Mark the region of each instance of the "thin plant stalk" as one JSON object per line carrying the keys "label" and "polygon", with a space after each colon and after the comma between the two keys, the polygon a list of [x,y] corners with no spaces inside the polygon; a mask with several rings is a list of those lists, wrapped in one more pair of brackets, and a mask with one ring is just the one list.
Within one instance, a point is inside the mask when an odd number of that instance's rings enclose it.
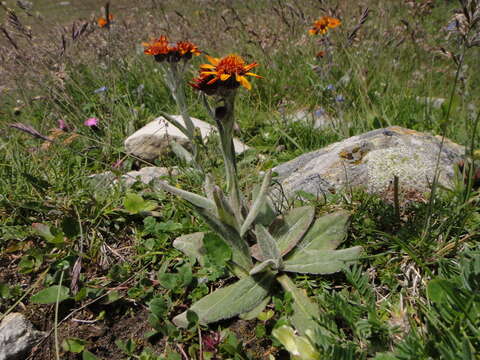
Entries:
{"label": "thin plant stalk", "polygon": [[440,163],[441,155],[445,141],[448,124],[450,117],[453,102],[453,98],[457,87],[460,73],[463,63],[465,55],[466,50],[466,46],[464,42],[460,59],[458,62],[457,69],[452,89],[449,100],[447,111],[443,122],[441,128],[442,133],[441,142],[439,147],[439,151],[437,156],[435,169],[431,192],[427,211],[427,215],[425,224],[421,239],[421,242],[424,242],[427,236],[430,231],[432,214],[433,212],[433,206],[435,198],[439,175]]}
{"label": "thin plant stalk", "polygon": [[224,106],[216,108],[215,119],[220,137],[220,145],[225,167],[227,186],[227,190],[230,195],[234,209],[236,214],[241,214],[242,204],[240,191],[237,176],[237,170],[235,156],[235,152],[233,140],[233,133],[235,121],[234,114],[235,91],[229,91],[223,96]]}
{"label": "thin plant stalk", "polygon": [[64,270],[62,270],[60,277],[58,288],[56,301],[55,305],[55,309],[54,330],[55,350],[57,360],[60,360],[60,353],[58,337],[58,315],[59,309],[60,295],[61,287],[63,282]]}

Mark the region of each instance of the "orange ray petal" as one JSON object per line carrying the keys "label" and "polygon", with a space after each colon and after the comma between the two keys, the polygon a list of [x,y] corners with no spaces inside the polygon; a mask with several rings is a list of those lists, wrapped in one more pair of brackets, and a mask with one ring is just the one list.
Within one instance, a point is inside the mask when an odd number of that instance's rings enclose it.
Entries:
{"label": "orange ray petal", "polygon": [[244,74],[247,75],[252,76],[258,78],[263,78],[263,77],[254,73],[248,72]]}
{"label": "orange ray petal", "polygon": [[247,64],[244,68],[245,71],[248,71],[255,67],[259,65],[259,64],[255,62],[253,63],[252,63],[248,65]]}
{"label": "orange ray petal", "polygon": [[220,59],[212,57],[208,55],[205,55],[210,63],[214,65],[218,65],[218,64],[220,60]]}
{"label": "orange ray petal", "polygon": [[232,76],[229,74],[221,74],[220,76],[220,80],[223,81],[229,80],[228,79]]}
{"label": "orange ray petal", "polygon": [[250,90],[251,90],[252,87],[249,81],[243,76],[237,74],[236,76],[236,80],[243,86],[247,89]]}
{"label": "orange ray petal", "polygon": [[201,67],[199,68],[204,69],[215,69],[215,66],[211,64],[203,64],[199,66]]}

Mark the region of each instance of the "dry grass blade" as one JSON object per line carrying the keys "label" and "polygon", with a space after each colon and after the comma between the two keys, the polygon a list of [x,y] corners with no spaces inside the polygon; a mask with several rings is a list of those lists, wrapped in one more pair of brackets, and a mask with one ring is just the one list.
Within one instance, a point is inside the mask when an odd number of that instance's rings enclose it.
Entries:
{"label": "dry grass blade", "polygon": [[11,36],[9,34],[5,28],[0,26],[0,29],[4,35],[13,47],[17,50],[19,50],[18,46]]}
{"label": "dry grass blade", "polygon": [[8,23],[22,35],[29,39],[30,40],[32,40],[32,33],[31,29],[28,28],[23,25],[13,9],[7,8],[7,17]]}
{"label": "dry grass blade", "polygon": [[46,141],[53,142],[53,140],[37,131],[37,130],[30,126],[22,123],[9,123],[8,126],[15,129],[22,131],[31,135],[35,137]]}
{"label": "dry grass blade", "polygon": [[358,32],[365,22],[367,21],[369,14],[370,11],[368,7],[366,7],[363,11],[359,21],[355,27],[350,33],[348,36],[348,43],[351,44],[356,38]]}

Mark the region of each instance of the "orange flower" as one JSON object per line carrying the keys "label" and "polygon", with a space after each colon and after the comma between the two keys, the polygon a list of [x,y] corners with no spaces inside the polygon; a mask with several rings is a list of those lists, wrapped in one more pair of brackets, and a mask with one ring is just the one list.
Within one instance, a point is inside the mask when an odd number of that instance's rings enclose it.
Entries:
{"label": "orange flower", "polygon": [[113,15],[111,14],[109,14],[108,21],[107,20],[105,17],[102,17],[98,18],[97,23],[100,28],[102,28],[106,26],[111,23],[113,19]]}
{"label": "orange flower", "polygon": [[145,47],[144,52],[145,54],[150,55],[156,56],[159,55],[166,55],[170,52],[169,44],[168,40],[166,36],[163,35],[158,38],[159,39],[155,39],[150,43],[145,42],[141,44]]}
{"label": "orange flower", "polygon": [[200,75],[191,85],[195,88],[206,92],[207,94],[218,87],[222,86],[226,88],[233,89],[241,85],[249,90],[251,89],[251,85],[246,76],[261,78],[262,77],[249,71],[259,64],[255,62],[247,65],[243,59],[240,56],[232,54],[221,59],[211,57],[207,55],[210,64],[204,64],[200,66]]}
{"label": "orange flower", "polygon": [[191,57],[192,55],[199,56],[201,53],[198,48],[197,46],[190,42],[186,41],[179,41],[181,42],[177,42],[176,46],[178,51],[181,57],[182,56]]}
{"label": "orange flower", "polygon": [[144,53],[148,55],[153,55],[155,58],[155,60],[160,62],[166,60],[170,62],[178,62],[182,58],[188,60],[194,55],[198,56],[201,52],[199,50],[197,46],[192,43],[186,41],[174,43],[169,43],[166,36],[162,35],[159,39],[155,39],[150,43],[145,43],[141,44],[145,47]]}
{"label": "orange flower", "polygon": [[340,25],[341,25],[341,21],[339,19],[330,17],[328,16],[324,16],[314,22],[313,27],[310,29],[308,31],[310,35],[318,35],[319,33],[323,35],[327,33],[329,29],[330,28],[334,28]]}

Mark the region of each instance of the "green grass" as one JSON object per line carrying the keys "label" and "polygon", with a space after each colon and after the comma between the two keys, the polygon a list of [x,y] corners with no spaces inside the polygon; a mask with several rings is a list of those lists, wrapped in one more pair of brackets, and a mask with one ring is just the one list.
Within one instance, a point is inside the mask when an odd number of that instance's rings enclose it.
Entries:
{"label": "green grass", "polygon": [[[242,325],[234,321],[180,331],[168,321],[211,290],[230,282],[224,261],[214,257],[205,269],[193,264],[170,245],[180,235],[208,229],[181,200],[140,184],[128,191],[156,204],[154,212],[129,211],[127,193],[120,188],[98,189],[88,181],[88,175],[110,170],[113,163],[124,157],[123,139],[163,112],[178,113],[153,60],[137,51],[141,41],[167,31],[174,39],[192,39],[213,56],[234,52],[261,64],[257,71],[264,79],[254,80],[252,92],[241,90],[236,103],[242,139],[254,149],[238,159],[242,187],[249,188],[259,179],[256,173],[344,138],[393,124],[448,137],[462,145],[478,144],[471,107],[480,107],[478,61],[479,47],[467,50],[464,70],[453,94],[451,116],[445,117],[455,78],[456,64],[436,51],[440,46],[459,54],[461,47],[442,30],[459,4],[435,1],[432,11],[422,15],[401,2],[364,1],[372,12],[351,47],[344,40],[359,19],[361,8],[342,1],[338,9],[343,26],[331,31],[330,58],[314,59],[321,46],[305,34],[312,21],[323,12],[309,1],[298,1],[291,7],[266,1],[192,2],[140,5],[132,14],[111,4],[118,20],[110,32],[97,30],[70,46],[66,57],[34,47],[30,50],[37,59],[20,58],[17,63],[5,61],[9,87],[0,100],[0,253],[0,313],[22,311],[40,328],[48,331],[54,327],[53,305],[33,304],[29,296],[60,282],[69,289],[76,260],[82,258],[77,292],[59,306],[59,320],[92,301],[91,305],[72,317],[91,320],[114,335],[110,345],[90,336],[86,326],[76,334],[69,319],[59,326],[60,341],[78,337],[86,341],[84,348],[101,358],[179,359],[181,350],[197,360],[202,340],[213,331],[221,331],[224,339],[215,349],[217,358],[256,359],[269,352],[281,358],[287,354],[270,334],[273,328],[285,323],[291,308],[289,295],[274,297],[269,307],[275,312],[271,320],[254,320]],[[431,206],[422,202],[403,205],[399,220],[392,205],[379,197],[360,192],[328,195],[326,200],[312,200],[319,214],[340,208],[351,210],[352,222],[346,246],[363,245],[366,255],[351,271],[325,277],[297,276],[296,283],[317,299],[322,315],[318,320],[324,331],[314,337],[316,349],[327,359],[479,359],[479,235],[478,192],[468,192],[462,183],[452,190],[440,190]],[[56,143],[42,150],[42,141],[8,127],[9,123],[22,122],[47,135],[62,118],[80,134],[71,144]],[[289,124],[281,113],[321,107],[343,121],[337,129],[313,129],[307,124]],[[182,172],[168,181],[195,192],[201,189],[201,178],[173,156],[156,160],[159,166],[180,166]],[[223,174],[219,154],[212,141],[203,165],[219,179]],[[208,119],[197,93],[187,89],[191,116]],[[48,241],[31,226],[35,223],[47,224],[58,240]],[[53,335],[40,347],[39,358],[54,358]],[[415,97],[446,97],[443,107],[432,108]],[[100,119],[100,132],[81,125],[92,115]],[[127,156],[121,173],[143,163]],[[38,34],[39,48],[60,40]],[[114,324],[126,322],[133,332],[121,331]],[[78,358],[61,348],[63,358]],[[192,70],[205,60],[194,58]],[[337,94],[345,97],[345,102],[334,101]],[[104,85],[107,92],[93,92]],[[32,55],[24,44],[23,53]],[[336,89],[325,90],[331,83]],[[409,31],[401,21],[408,21]]]}

